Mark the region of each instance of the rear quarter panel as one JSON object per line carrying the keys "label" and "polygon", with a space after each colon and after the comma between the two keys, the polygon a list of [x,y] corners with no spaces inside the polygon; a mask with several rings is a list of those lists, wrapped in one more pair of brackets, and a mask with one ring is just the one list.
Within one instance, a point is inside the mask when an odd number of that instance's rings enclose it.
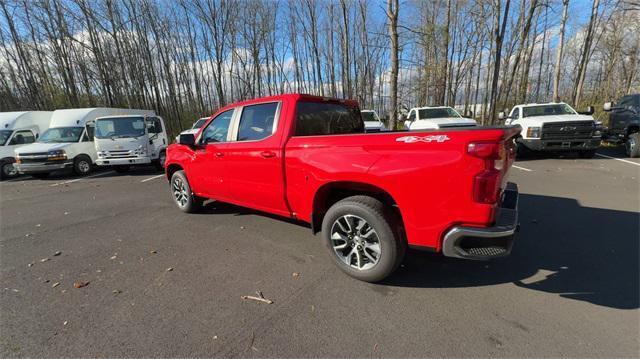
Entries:
{"label": "rear quarter panel", "polygon": [[[484,168],[484,162],[466,154],[467,143],[481,141],[499,141],[505,133],[503,129],[462,130],[403,132],[332,136],[291,137],[286,146],[286,162],[287,194],[291,208],[301,220],[310,221],[315,194],[322,186],[335,182],[359,182],[380,188],[390,195],[395,201],[403,218],[409,244],[439,248],[442,233],[455,224],[462,223],[470,225],[486,226],[492,223],[495,206],[475,203],[472,198],[472,178]],[[430,136],[447,136],[440,142],[433,140],[429,141]],[[407,140],[406,136],[416,136],[418,141]]]}

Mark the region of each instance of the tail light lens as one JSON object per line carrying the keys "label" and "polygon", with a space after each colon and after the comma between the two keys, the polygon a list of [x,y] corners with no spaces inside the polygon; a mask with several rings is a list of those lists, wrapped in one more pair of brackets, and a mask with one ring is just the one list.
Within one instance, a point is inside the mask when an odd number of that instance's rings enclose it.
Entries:
{"label": "tail light lens", "polygon": [[473,193],[474,201],[487,204],[494,204],[499,200],[500,188],[503,172],[506,161],[506,151],[502,142],[478,142],[469,144],[467,150],[468,154],[477,158],[483,159],[485,164],[484,170],[476,175],[473,180]]}

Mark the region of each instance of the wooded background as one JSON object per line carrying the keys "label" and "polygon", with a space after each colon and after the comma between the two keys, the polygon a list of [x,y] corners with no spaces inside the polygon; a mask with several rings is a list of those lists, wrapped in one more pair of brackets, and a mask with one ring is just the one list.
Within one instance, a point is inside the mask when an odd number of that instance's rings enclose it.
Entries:
{"label": "wooded background", "polygon": [[164,117],[171,134],[190,126],[196,118],[212,114],[220,106],[242,99],[291,92],[299,92],[360,100],[362,109],[374,109],[393,122],[404,108],[429,105],[454,105],[485,124],[497,122],[497,111],[524,102],[566,101],[578,108],[617,99],[620,95],[640,91],[640,0],[378,0],[269,0],[0,0],[0,111],[106,106],[152,109]]}

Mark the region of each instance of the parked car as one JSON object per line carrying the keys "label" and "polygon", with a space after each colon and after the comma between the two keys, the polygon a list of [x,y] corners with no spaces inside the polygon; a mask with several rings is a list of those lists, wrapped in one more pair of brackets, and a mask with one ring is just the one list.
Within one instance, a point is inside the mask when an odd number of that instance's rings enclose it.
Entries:
{"label": "parked car", "polygon": [[166,174],[175,203],[183,212],[197,212],[206,198],[223,201],[310,223],[313,233],[320,231],[332,259],[345,273],[364,281],[379,281],[391,274],[401,262],[407,245],[439,252],[451,258],[486,259],[507,255],[510,251],[517,226],[517,187],[505,181],[515,156],[514,138],[519,133],[519,127],[474,127],[462,130],[418,132],[396,131],[367,134],[356,102],[298,94],[289,94],[236,103],[220,109],[198,135],[181,134],[179,144],[170,145],[167,151]]}
{"label": "parked car", "polygon": [[163,120],[152,111],[138,110],[131,110],[129,114],[125,115],[110,116],[97,118],[95,122],[95,148],[97,152],[96,165],[101,166],[113,166],[118,173],[127,172],[131,166],[154,164],[159,170],[163,169],[166,156],[167,135]]}
{"label": "parked car", "polygon": [[607,141],[617,143],[624,143],[627,155],[634,158],[640,157],[640,94],[634,94],[622,97],[617,103],[613,103],[609,102],[604,104],[604,111],[610,112],[609,117],[609,127],[605,137]]}
{"label": "parked car", "polygon": [[35,143],[16,149],[16,168],[19,172],[42,178],[47,176],[53,171],[71,168],[76,175],[85,175],[90,173],[97,158],[97,154],[93,141],[94,122],[96,118],[111,115],[125,114],[131,111],[127,109],[107,108],[82,108],[78,109],[63,109],[54,111],[51,117],[50,128],[39,137]]}
{"label": "parked car", "polygon": [[548,103],[538,104],[534,103],[518,105],[513,108],[509,116],[505,118],[504,112],[500,112],[499,117],[508,125],[518,125],[522,127],[521,136],[517,138],[518,150],[518,156],[525,157],[529,152],[556,151],[568,151],[577,152],[581,158],[592,158],[600,146],[602,133],[592,116],[593,112],[592,107],[583,113],[579,113],[566,103]]}
{"label": "parked car", "polygon": [[409,112],[405,123],[405,127],[410,130],[416,130],[439,129],[458,127],[470,127],[477,125],[476,121],[472,119],[462,117],[456,110],[450,107],[441,106],[439,107],[424,107],[412,108]]}
{"label": "parked car", "polygon": [[364,121],[365,127],[365,132],[379,132],[385,130],[385,127],[375,110],[361,110],[361,115]]}
{"label": "parked car", "polygon": [[191,133],[192,134],[197,134],[200,129],[207,121],[211,117],[201,117],[203,118],[199,118],[196,122],[195,121],[191,128],[183,131],[175,138],[175,141],[178,142],[179,136],[179,135]]}
{"label": "parked car", "polygon": [[28,111],[24,112],[8,112],[0,113],[0,179],[7,179],[12,178],[18,175],[18,171],[14,168],[15,158],[15,150],[20,147],[35,142],[39,135],[45,131],[49,126],[52,112],[42,111]]}

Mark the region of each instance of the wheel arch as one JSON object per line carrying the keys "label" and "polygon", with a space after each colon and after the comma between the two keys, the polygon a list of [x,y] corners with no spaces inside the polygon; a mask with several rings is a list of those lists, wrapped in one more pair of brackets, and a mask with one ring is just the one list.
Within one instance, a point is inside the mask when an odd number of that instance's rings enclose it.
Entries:
{"label": "wheel arch", "polygon": [[183,167],[181,165],[174,163],[172,163],[166,166],[166,174],[167,180],[171,180],[172,175],[176,172],[180,170],[183,170]]}
{"label": "wheel arch", "polygon": [[339,182],[332,182],[322,185],[315,193],[312,206],[311,221],[311,229],[314,234],[319,232],[321,228],[323,219],[326,213],[331,206],[337,202],[345,198],[357,195],[366,195],[377,199],[397,213],[402,225],[402,216],[393,196],[385,190],[375,185],[361,182],[337,181]]}

